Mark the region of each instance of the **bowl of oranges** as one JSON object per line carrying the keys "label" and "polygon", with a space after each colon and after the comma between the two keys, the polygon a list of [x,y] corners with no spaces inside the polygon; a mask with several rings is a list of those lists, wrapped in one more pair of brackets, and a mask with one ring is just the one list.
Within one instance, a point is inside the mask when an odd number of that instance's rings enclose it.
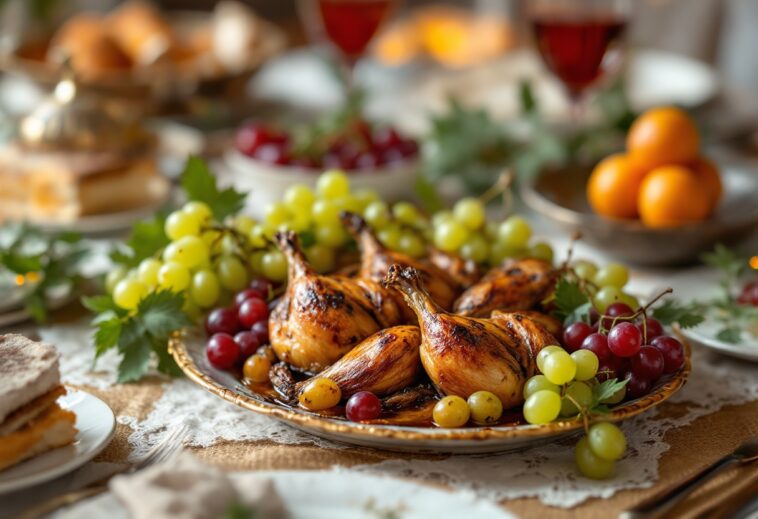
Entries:
{"label": "bowl of oranges", "polygon": [[658,107],[645,112],[634,121],[627,134],[625,150],[606,157],[592,167],[575,166],[545,171],[522,186],[522,196],[529,206],[568,229],[582,231],[586,241],[625,261],[642,265],[673,265],[694,261],[700,252],[719,242],[734,243],[758,228],[758,171],[749,165],[736,162],[723,163],[703,153],[699,129],[686,112],[674,107]]}

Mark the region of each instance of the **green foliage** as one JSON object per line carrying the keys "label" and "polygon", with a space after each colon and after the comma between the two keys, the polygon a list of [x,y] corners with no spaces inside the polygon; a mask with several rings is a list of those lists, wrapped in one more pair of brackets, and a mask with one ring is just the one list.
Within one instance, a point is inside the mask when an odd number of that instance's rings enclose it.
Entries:
{"label": "green foliage", "polygon": [[555,309],[554,314],[567,325],[574,322],[586,320],[592,305],[587,295],[583,290],[579,283],[568,279],[564,276],[559,279],[556,285],[553,302]]}
{"label": "green foliage", "polygon": [[681,328],[686,329],[699,325],[704,319],[701,308],[697,305],[692,304],[688,305],[683,304],[674,299],[666,299],[661,305],[654,308],[652,312],[653,317],[665,325],[670,325],[677,323]]}
{"label": "green foliage", "polygon": [[232,188],[218,190],[216,179],[204,161],[198,157],[191,156],[188,160],[181,176],[181,185],[188,199],[207,203],[217,220],[222,221],[227,216],[237,213],[243,207],[246,194],[238,192]]}

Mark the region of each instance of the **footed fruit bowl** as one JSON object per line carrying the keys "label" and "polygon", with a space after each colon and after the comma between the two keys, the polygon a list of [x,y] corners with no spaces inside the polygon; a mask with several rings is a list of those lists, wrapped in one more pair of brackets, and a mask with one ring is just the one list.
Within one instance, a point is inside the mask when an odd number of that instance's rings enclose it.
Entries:
{"label": "footed fruit bowl", "polygon": [[[184,373],[194,382],[213,394],[243,408],[275,418],[303,431],[326,439],[358,446],[395,451],[454,453],[466,454],[500,452],[522,449],[579,433],[583,430],[583,420],[575,418],[557,421],[542,425],[529,425],[523,419],[519,410],[506,412],[498,424],[491,426],[476,426],[451,429],[443,429],[430,426],[390,425],[383,423],[355,423],[341,417],[314,412],[285,404],[272,393],[264,388],[243,383],[235,373],[214,368],[206,358],[205,337],[199,329],[174,335],[169,344],[169,350]],[[658,406],[669,398],[685,384],[690,372],[690,347],[685,343],[685,361],[680,371],[664,378],[645,396],[613,407],[606,417],[608,421],[619,422]]]}

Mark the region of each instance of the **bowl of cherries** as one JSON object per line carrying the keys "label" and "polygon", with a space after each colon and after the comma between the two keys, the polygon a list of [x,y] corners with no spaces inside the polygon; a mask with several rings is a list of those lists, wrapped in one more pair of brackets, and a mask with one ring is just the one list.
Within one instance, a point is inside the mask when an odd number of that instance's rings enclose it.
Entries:
{"label": "bowl of cherries", "polygon": [[319,121],[306,126],[285,127],[253,121],[246,122],[236,131],[234,144],[225,155],[225,161],[236,189],[251,192],[248,202],[252,208],[263,208],[266,203],[281,199],[289,186],[300,183],[314,187],[320,173],[325,170],[338,169],[346,172],[351,178],[351,184],[358,189],[372,189],[384,199],[393,200],[412,194],[418,163],[419,147],[417,142],[390,126],[372,124],[359,116],[327,124]]}

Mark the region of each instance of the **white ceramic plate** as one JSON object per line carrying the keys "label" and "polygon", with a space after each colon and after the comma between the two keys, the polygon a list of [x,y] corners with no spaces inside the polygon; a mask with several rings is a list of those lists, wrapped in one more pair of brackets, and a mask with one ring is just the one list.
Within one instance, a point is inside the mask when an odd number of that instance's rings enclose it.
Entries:
{"label": "white ceramic plate", "polygon": [[115,418],[113,412],[103,401],[88,393],[77,390],[69,390],[68,394],[59,399],[60,406],[76,413],[76,427],[78,431],[74,444],[47,452],[0,472],[0,495],[47,481],[72,471],[95,457],[109,442],[115,429]]}
{"label": "white ceramic plate", "polygon": [[[244,497],[246,488],[250,488],[262,480],[271,480],[283,502],[289,519],[338,519],[371,518],[424,519],[432,517],[449,518],[510,519],[515,517],[492,502],[475,498],[472,494],[460,492],[450,492],[405,480],[346,471],[265,471],[261,472],[232,474],[231,478],[240,495]],[[125,519],[129,516],[119,501],[110,493],[88,501],[61,514],[60,519],[74,519],[106,516],[112,519]]]}

